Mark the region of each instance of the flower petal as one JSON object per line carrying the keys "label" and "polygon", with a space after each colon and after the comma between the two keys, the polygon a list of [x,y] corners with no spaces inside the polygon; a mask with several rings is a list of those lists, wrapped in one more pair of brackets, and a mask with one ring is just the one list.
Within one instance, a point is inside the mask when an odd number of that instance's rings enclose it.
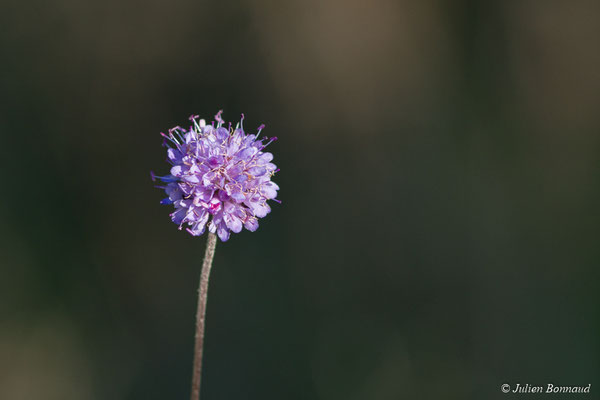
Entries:
{"label": "flower petal", "polygon": [[237,217],[233,215],[229,214],[225,214],[224,216],[224,220],[228,228],[235,233],[239,233],[242,229],[242,221]]}
{"label": "flower petal", "polygon": [[273,182],[269,181],[264,183],[263,183],[261,187],[261,194],[262,194],[268,199],[274,199],[277,195],[277,190],[280,188]]}
{"label": "flower petal", "polygon": [[244,227],[248,230],[252,232],[253,232],[257,230],[259,225],[257,219],[253,217],[249,217],[244,223]]}
{"label": "flower petal", "polygon": [[171,218],[174,223],[178,225],[180,225],[185,217],[187,210],[184,208],[180,208],[171,214]]}
{"label": "flower petal", "polygon": [[264,175],[267,171],[268,170],[264,167],[260,166],[249,168],[248,173],[256,177]]}
{"label": "flower petal", "polygon": [[229,135],[229,131],[225,128],[223,127],[221,127],[217,129],[215,134],[218,140],[220,141],[224,141]]}
{"label": "flower petal", "polygon": [[168,159],[173,163],[180,163],[183,156],[181,152],[177,149],[169,148],[167,151]]}
{"label": "flower petal", "polygon": [[220,226],[217,229],[217,234],[222,241],[224,242],[228,240],[230,235],[229,231],[226,227]]}
{"label": "flower petal", "polygon": [[270,162],[273,158],[273,154],[268,152],[263,152],[265,153],[261,153],[257,158],[257,163],[260,165],[262,165]]}
{"label": "flower petal", "polygon": [[257,149],[253,147],[247,147],[237,153],[236,157],[240,159],[240,160],[247,161],[251,159],[257,152]]}

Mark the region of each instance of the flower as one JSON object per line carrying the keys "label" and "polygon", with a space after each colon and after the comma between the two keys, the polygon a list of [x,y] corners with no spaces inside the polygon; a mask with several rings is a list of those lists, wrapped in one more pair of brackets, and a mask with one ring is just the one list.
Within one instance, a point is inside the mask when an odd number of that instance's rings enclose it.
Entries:
{"label": "flower", "polygon": [[167,149],[168,161],[172,166],[169,176],[157,176],[151,173],[153,181],[158,179],[167,185],[157,187],[165,190],[167,196],[160,204],[173,204],[175,209],[170,215],[172,220],[181,230],[184,223],[189,226],[185,229],[193,236],[202,235],[207,227],[210,232],[216,233],[222,241],[228,241],[231,232],[239,233],[243,227],[254,232],[258,227],[258,218],[265,217],[271,210],[267,200],[281,201],[276,200],[278,185],[271,181],[272,176],[280,170],[271,162],[273,155],[263,149],[278,138],[258,138],[264,125],[260,126],[257,134],[246,134],[243,129],[244,114],[235,129],[222,127],[225,122],[221,117],[220,110],[211,125],[206,125],[205,121],[194,115],[189,118],[194,123],[187,131],[179,126],[169,130],[169,134],[160,133],[165,139],[163,144]]}

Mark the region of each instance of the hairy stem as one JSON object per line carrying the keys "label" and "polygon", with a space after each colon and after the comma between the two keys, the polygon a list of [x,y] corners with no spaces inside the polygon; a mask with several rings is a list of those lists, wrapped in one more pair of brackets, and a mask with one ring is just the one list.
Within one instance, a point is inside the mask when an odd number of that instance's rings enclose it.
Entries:
{"label": "hairy stem", "polygon": [[202,267],[199,287],[198,292],[198,301],[196,319],[196,327],[194,353],[192,382],[191,395],[191,400],[199,400],[200,392],[201,375],[202,365],[203,345],[205,325],[205,317],[209,276],[215,251],[217,239],[215,233],[208,233],[207,244]]}

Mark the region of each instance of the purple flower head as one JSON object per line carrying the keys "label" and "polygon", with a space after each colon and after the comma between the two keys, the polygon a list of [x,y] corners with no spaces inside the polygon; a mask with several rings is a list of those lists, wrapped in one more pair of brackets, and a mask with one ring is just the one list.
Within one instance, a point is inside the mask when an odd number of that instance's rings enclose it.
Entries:
{"label": "purple flower head", "polygon": [[168,134],[160,133],[165,138],[163,145],[167,148],[168,162],[173,166],[167,176],[156,176],[152,173],[152,180],[160,179],[166,185],[157,187],[165,190],[167,196],[160,204],[174,204],[175,211],[170,214],[172,220],[181,230],[184,224],[188,226],[186,230],[194,236],[202,235],[207,227],[210,232],[217,233],[221,241],[227,241],[232,231],[238,234],[243,227],[254,232],[258,227],[258,219],[267,215],[271,210],[266,200],[280,201],[276,199],[279,188],[270,178],[279,170],[272,162],[273,154],[264,151],[265,147],[278,138],[258,138],[263,126],[259,127],[258,133],[247,135],[243,129],[243,113],[240,122],[233,130],[230,123],[226,129],[220,110],[211,125],[206,125],[205,121],[195,116],[189,117],[193,124],[187,131],[179,126],[171,129]]}

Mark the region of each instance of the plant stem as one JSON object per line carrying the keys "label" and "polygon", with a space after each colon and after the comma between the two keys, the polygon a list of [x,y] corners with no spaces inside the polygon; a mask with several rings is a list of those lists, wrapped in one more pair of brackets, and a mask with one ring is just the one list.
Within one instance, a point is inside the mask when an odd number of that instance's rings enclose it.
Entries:
{"label": "plant stem", "polygon": [[209,232],[207,242],[201,273],[200,282],[198,292],[198,301],[196,319],[196,327],[194,353],[192,383],[191,396],[191,400],[199,400],[202,364],[203,346],[205,323],[205,317],[207,298],[209,276],[214,256],[217,239],[215,234]]}

